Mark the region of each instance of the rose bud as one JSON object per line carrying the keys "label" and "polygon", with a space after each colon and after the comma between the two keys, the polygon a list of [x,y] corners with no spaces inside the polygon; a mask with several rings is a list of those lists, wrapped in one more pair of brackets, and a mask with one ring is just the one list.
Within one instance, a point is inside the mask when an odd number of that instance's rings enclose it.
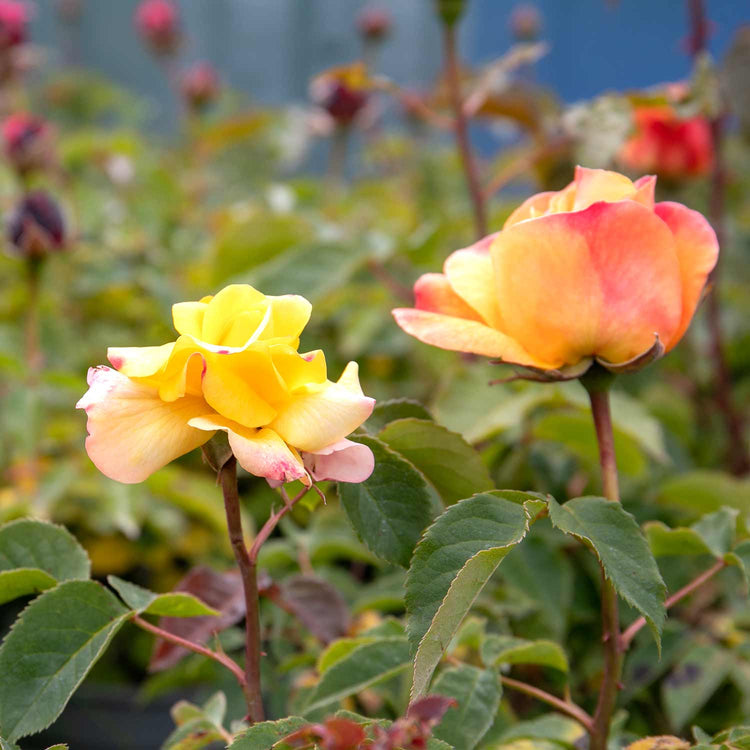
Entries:
{"label": "rose bud", "polygon": [[28,193],[17,206],[8,223],[7,232],[8,239],[21,254],[29,258],[40,258],[52,252],[59,251],[64,248],[65,234],[64,220],[59,206],[49,194],[41,190]]}
{"label": "rose bud", "polygon": [[168,55],[174,53],[178,47],[181,39],[179,27],[179,16],[177,7],[168,0],[143,0],[136,10],[135,21],[137,30],[154,53],[158,55]]}
{"label": "rose bud", "polygon": [[221,86],[217,72],[209,63],[202,62],[194,65],[184,73],[181,82],[181,91],[185,102],[189,109],[196,111],[200,111],[204,109],[218,98]]}
{"label": "rose bud", "polygon": [[337,125],[344,127],[349,126],[365,107],[368,101],[369,80],[366,69],[361,63],[354,65],[331,69],[317,76],[310,85],[310,95],[314,102],[328,113]]}
{"label": "rose bud", "polygon": [[30,18],[29,8],[27,4],[13,0],[0,0],[0,49],[8,49],[16,46],[26,41],[27,35],[27,29]]}
{"label": "rose bud", "polygon": [[532,4],[522,4],[515,7],[511,13],[509,25],[512,33],[516,40],[521,41],[533,41],[538,38],[541,28],[541,24],[542,20],[540,12],[536,6]]}
{"label": "rose bud", "polygon": [[388,34],[392,26],[392,20],[390,15],[385,9],[374,7],[367,7],[362,10],[357,19],[357,27],[359,32],[366,41],[378,42],[383,40]]}
{"label": "rose bud", "polygon": [[399,327],[422,342],[450,350],[476,354],[533,369],[543,380],[581,376],[595,362],[615,373],[634,370],[669,351],[680,341],[691,321],[719,253],[715,232],[701,214],[675,202],[654,202],[655,177],[643,177],[634,182],[615,172],[577,167],[574,181],[561,191],[533,195],[509,216],[502,230],[448,256],[443,274],[425,273],[415,284],[415,308],[393,311]]}
{"label": "rose bud", "polygon": [[674,180],[703,176],[710,172],[714,159],[713,141],[709,123],[705,117],[699,116],[682,119],[669,105],[637,107],[634,114],[635,132],[624,145],[619,156],[621,162],[626,168],[635,172],[652,172],[665,179]]}
{"label": "rose bud", "polygon": [[22,174],[37,168],[43,168],[51,161],[52,147],[52,129],[48,123],[42,119],[28,113],[17,113],[8,117],[2,124],[2,134],[4,154],[13,167]]}

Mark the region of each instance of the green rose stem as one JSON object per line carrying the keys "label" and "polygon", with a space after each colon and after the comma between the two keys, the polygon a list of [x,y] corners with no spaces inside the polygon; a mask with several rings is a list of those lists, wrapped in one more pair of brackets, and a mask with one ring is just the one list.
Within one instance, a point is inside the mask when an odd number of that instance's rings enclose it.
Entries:
{"label": "green rose stem", "polygon": [[[604,672],[592,726],[590,750],[606,750],[611,718],[616,703],[623,663],[623,648],[620,633],[617,595],[613,585],[606,577],[602,568],[601,606],[602,634],[604,649]],[[620,501],[615,449],[609,398],[609,389],[615,376],[595,364],[580,380],[589,395],[599,450],[603,495],[612,502]]]}
{"label": "green rose stem", "polygon": [[39,417],[38,386],[40,374],[44,359],[40,344],[40,288],[43,258],[36,256],[31,256],[26,259],[26,276],[27,288],[26,315],[24,327],[24,344],[27,369],[26,380],[31,399],[33,422],[29,436],[28,474],[29,482],[29,494],[33,497],[37,490],[40,466],[38,441]]}
{"label": "green rose stem", "polygon": [[247,689],[246,694],[248,706],[248,720],[252,723],[264,721],[264,713],[262,699],[260,673],[260,635],[259,604],[256,561],[252,559],[245,544],[241,518],[237,480],[237,460],[232,454],[219,470],[219,479],[223,494],[230,542],[239,568],[244,591],[246,610],[246,644],[245,677]]}
{"label": "green rose stem", "polygon": [[470,144],[468,130],[468,121],[463,105],[457,47],[456,23],[443,22],[443,38],[445,61],[445,72],[454,119],[453,127],[469,193],[473,208],[476,235],[479,240],[488,234],[485,197],[479,178],[477,167]]}

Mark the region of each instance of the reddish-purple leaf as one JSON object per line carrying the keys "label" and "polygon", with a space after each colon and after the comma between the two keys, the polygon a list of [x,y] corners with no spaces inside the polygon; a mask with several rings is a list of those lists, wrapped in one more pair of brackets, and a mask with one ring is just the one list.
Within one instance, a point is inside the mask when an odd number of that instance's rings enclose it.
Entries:
{"label": "reddish-purple leaf", "polygon": [[[245,616],[245,607],[242,583],[238,571],[217,572],[205,566],[198,566],[190,571],[173,590],[191,593],[222,614],[215,616],[204,616],[189,618],[178,618],[164,617],[160,619],[159,626],[169,632],[196,643],[204,644],[215,634],[239,622]],[[174,666],[189,651],[158,638],[149,665],[149,671],[159,671]]]}

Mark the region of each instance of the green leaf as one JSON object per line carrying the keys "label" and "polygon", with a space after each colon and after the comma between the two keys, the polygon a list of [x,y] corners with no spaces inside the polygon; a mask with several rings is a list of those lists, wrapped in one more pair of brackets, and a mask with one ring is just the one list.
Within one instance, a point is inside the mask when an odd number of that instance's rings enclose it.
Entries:
{"label": "green leaf", "polygon": [[543,640],[529,640],[507,636],[496,635],[492,634],[485,638],[481,647],[481,658],[486,667],[497,667],[503,664],[534,664],[551,667],[564,672],[569,671],[569,664],[565,653],[561,646],[553,641]]}
{"label": "green leaf", "polygon": [[215,694],[201,707],[195,705],[186,701],[180,701],[171,709],[171,715],[177,726],[164,743],[161,750],[198,750],[224,739],[223,723],[227,706],[226,695],[220,691]]}
{"label": "green leaf", "polygon": [[665,602],[666,588],[647,542],[634,518],[621,505],[599,497],[580,497],[569,501],[561,506],[553,498],[549,499],[549,514],[553,525],[565,532],[590,543],[602,564],[605,574],[621,597],[643,615],[650,627],[658,644],[666,615]]}
{"label": "green leaf", "polygon": [[508,491],[498,491],[478,495],[461,501],[444,512],[427,531],[417,547],[406,581],[407,631],[412,650],[416,650],[412,698],[418,697],[426,692],[433,672],[444,652],[479,593],[510,549],[524,538],[529,526],[528,512],[522,503],[529,500],[538,503],[538,497],[524,493]]}
{"label": "green leaf", "polygon": [[338,490],[342,504],[355,530],[360,538],[371,551],[386,561],[407,567],[422,532],[432,519],[433,506],[427,484],[418,471],[407,461],[375,438],[359,436],[355,440],[370,447],[375,457],[375,468],[371,476],[364,482],[356,484],[339,483]]}
{"label": "green leaf", "polygon": [[41,595],[23,611],[0,647],[0,731],[12,741],[45,728],[61,713],[71,696],[131,613],[106,589],[94,581],[67,581]]}
{"label": "green leaf", "polygon": [[750,540],[744,540],[737,545],[732,551],[727,554],[724,558],[727,563],[738,567],[743,577],[745,583],[746,589],[750,591]]}
{"label": "green leaf", "polygon": [[556,713],[548,713],[536,719],[517,723],[504,732],[500,739],[499,747],[503,747],[507,744],[520,740],[550,741],[559,747],[561,745],[573,749],[578,747],[581,740],[585,734],[583,727],[576,721]]}
{"label": "green leaf", "polygon": [[750,511],[750,481],[741,480],[719,471],[695,470],[669,479],[660,486],[657,498],[658,503],[677,508],[694,517],[717,511],[724,505],[735,508],[747,516]]}
{"label": "green leaf", "polygon": [[17,569],[0,571],[0,605],[19,597],[41,592],[57,585],[56,579],[43,570],[32,568],[19,568]]}
{"label": "green leaf", "polygon": [[377,403],[371,415],[364,425],[367,431],[373,435],[377,435],[388,423],[398,420],[409,418],[415,418],[421,420],[432,420],[432,417],[425,407],[415,400],[407,399],[395,399]]}
{"label": "green leaf", "polygon": [[405,671],[410,666],[410,653],[407,638],[398,636],[377,639],[371,642],[361,644],[328,666],[310,697],[309,702],[305,709],[306,714],[357,693],[371,686]]}
{"label": "green leaf", "polygon": [[0,738],[0,750],[20,750],[16,744],[8,741],[1,737]]}
{"label": "green leaf", "polygon": [[683,728],[688,722],[707,702],[730,672],[735,658],[731,652],[711,644],[696,644],[685,654],[671,673],[662,683],[662,697],[664,708],[672,728],[677,731]]}
{"label": "green leaf", "polygon": [[157,594],[137,585],[111,575],[107,579],[108,583],[115,589],[125,603],[136,612],[159,616],[172,617],[180,617],[215,616],[221,614],[216,610],[212,608],[193,595],[185,592],[176,592],[161,594]]}
{"label": "green leaf", "polygon": [[262,722],[254,725],[237,737],[227,750],[269,750],[280,740],[310,723],[305,719],[294,715],[280,720]]}
{"label": "green leaf", "polygon": [[439,695],[454,698],[458,706],[450,708],[433,732],[435,737],[444,741],[457,750],[471,750],[476,746],[492,725],[499,706],[501,694],[499,677],[495,669],[482,669],[467,664],[442,672],[434,684],[432,692]]}
{"label": "green leaf", "polygon": [[20,519],[8,523],[0,527],[0,571],[22,568],[33,568],[46,572],[57,581],[87,579],[90,574],[90,564],[87,554],[74,537],[64,527],[30,519]]}
{"label": "green leaf", "polygon": [[460,435],[430,421],[422,419],[407,418],[391,422],[379,433],[379,438],[419,469],[438,492],[447,505],[480,492],[492,489],[493,483],[486,467],[478,454]]}
{"label": "green leaf", "polygon": [[689,528],[681,527],[671,529],[661,522],[655,521],[643,526],[654,556],[685,555],[696,555],[707,554],[719,558],[723,557],[733,544],[736,527],[736,520],[738,513],[736,509],[724,507],[713,513],[707,514]]}

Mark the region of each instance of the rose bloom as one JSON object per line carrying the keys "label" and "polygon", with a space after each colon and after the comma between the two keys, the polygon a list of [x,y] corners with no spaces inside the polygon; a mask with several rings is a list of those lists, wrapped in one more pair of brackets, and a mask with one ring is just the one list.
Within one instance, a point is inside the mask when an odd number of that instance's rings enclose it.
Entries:
{"label": "rose bloom", "polygon": [[364,481],[373,470],[373,456],[368,447],[344,439],[370,416],[375,400],[364,396],[359,384],[357,363],[350,362],[337,382],[328,381],[323,351],[298,354],[299,336],[310,317],[311,304],[299,295],[267,296],[247,285],[230,285],[214,296],[173,305],[173,322],[180,336],[174,343],[144,348],[109,348],[108,358],[115,369],[104,366],[89,369],[89,389],[76,406],[88,412],[87,452],[96,466],[107,476],[124,483],[138,483],[169,462],[206,442],[218,431],[227,432],[229,444],[240,465],[250,473],[278,484],[298,479],[309,485],[312,480]]}
{"label": "rose bloom", "polygon": [[577,167],[574,181],[561,191],[540,193],[526,200],[506,221],[503,230],[447,257],[443,274],[427,273],[415,283],[415,309],[396,309],[393,314],[401,328],[425,343],[452,350],[498,358],[506,362],[547,371],[575,367],[581,373],[595,360],[612,370],[627,369],[673,348],[687,329],[719,252],[714,232],[702,215],[676,202],[654,203],[655,176],[642,177],[634,183],[619,173]]}
{"label": "rose bloom", "polygon": [[649,106],[637,108],[634,114],[636,133],[624,144],[619,157],[622,165],[635,172],[653,172],[665,178],[680,179],[706,175],[712,168],[714,157],[713,141],[709,123],[705,117],[698,116],[682,120],[670,106]]}
{"label": "rose bloom", "polygon": [[64,250],[66,237],[65,223],[60,208],[55,200],[44,190],[34,190],[25,195],[16,206],[9,219],[6,230],[7,238],[17,254],[32,259],[39,259],[48,254]]}
{"label": "rose bloom", "polygon": [[385,9],[373,6],[366,7],[359,13],[356,23],[358,31],[366,40],[375,41],[380,41],[388,35],[392,26],[392,20],[390,14]]}
{"label": "rose bloom", "polygon": [[177,7],[168,0],[143,0],[137,8],[135,16],[136,29],[157,54],[169,54],[176,50],[179,43],[179,16]]}
{"label": "rose bloom", "polygon": [[52,146],[52,129],[46,121],[33,115],[21,112],[11,115],[3,121],[1,132],[2,136],[4,153],[9,162],[20,172],[25,172],[38,167],[43,167],[50,161]]}
{"label": "rose bloom", "polygon": [[368,103],[368,93],[371,87],[366,67],[361,62],[351,65],[332,68],[320,74],[313,79],[309,88],[310,95],[313,101],[328,114],[337,125],[344,127],[351,125]]}
{"label": "rose bloom", "polygon": [[26,41],[27,33],[27,29],[30,18],[29,6],[25,3],[12,0],[0,0],[0,49],[7,49],[18,45]]}
{"label": "rose bloom", "polygon": [[183,74],[181,82],[181,93],[188,107],[196,111],[200,111],[210,104],[218,97],[220,90],[220,84],[217,72],[209,63],[201,62],[192,66]]}

